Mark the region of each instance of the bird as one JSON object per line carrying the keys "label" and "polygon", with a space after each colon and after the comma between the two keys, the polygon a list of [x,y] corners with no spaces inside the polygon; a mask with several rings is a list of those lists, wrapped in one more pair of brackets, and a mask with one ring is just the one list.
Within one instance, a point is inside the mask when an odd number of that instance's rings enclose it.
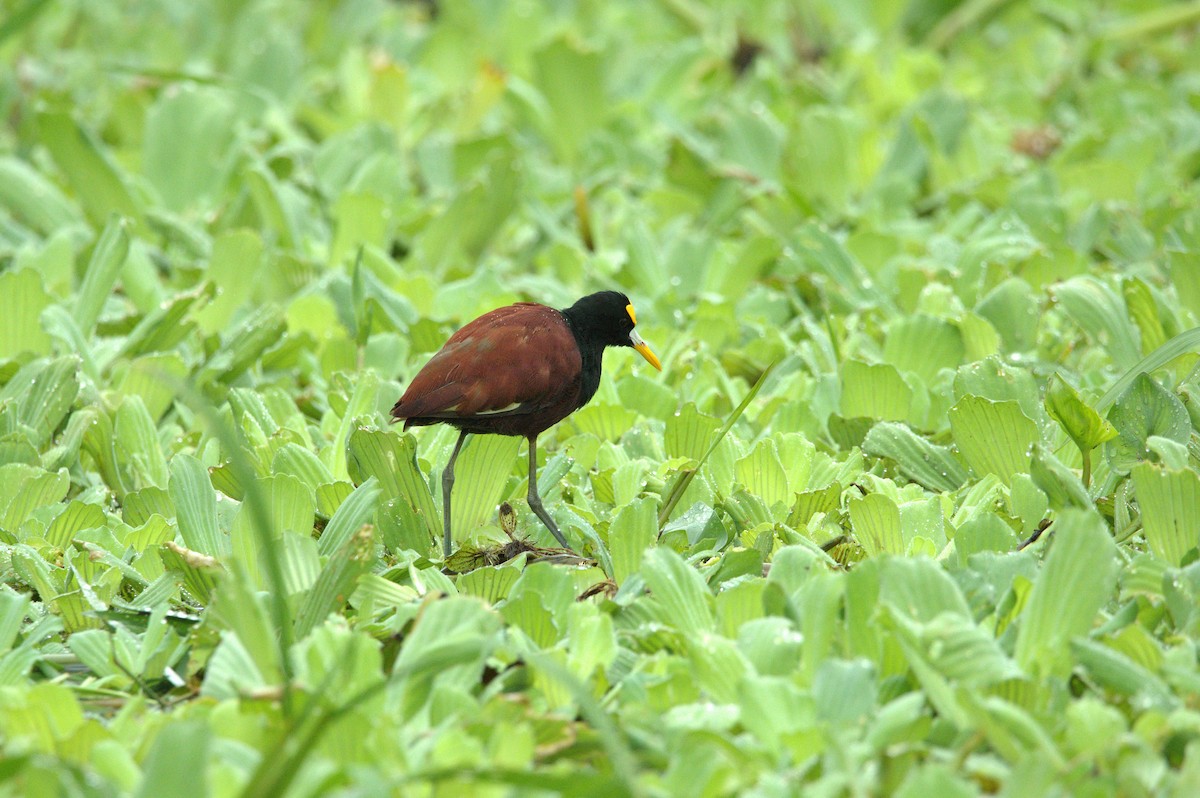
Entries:
{"label": "bird", "polygon": [[629,296],[617,291],[601,291],[583,297],[564,310],[523,301],[487,312],[456,331],[415,376],[391,411],[393,421],[404,421],[404,428],[446,423],[460,432],[442,476],[444,556],[450,557],[452,541],[451,504],[455,462],[468,434],[494,434],[525,437],[528,442],[528,506],[564,548],[571,548],[543,504],[536,485],[537,436],[588,403],[599,388],[604,350],[608,347],[631,347],[660,372],[662,363],[636,330],[637,318]]}

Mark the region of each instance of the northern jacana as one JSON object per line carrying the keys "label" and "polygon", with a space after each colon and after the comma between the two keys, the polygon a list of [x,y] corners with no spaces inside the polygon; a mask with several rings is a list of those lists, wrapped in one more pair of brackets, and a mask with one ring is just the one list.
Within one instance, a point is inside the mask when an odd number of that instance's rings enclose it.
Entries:
{"label": "northern jacana", "polygon": [[490,311],[458,330],[418,373],[390,413],[408,427],[445,423],[457,428],[460,434],[442,475],[445,556],[451,551],[451,495],[454,479],[454,466],[467,434],[495,434],[525,437],[528,441],[529,474],[528,505],[563,547],[570,546],[543,505],[536,488],[536,436],[586,404],[598,390],[604,349],[610,346],[634,347],[656,370],[662,368],[658,358],[635,330],[636,313],[626,294],[606,290],[582,298],[569,308],[559,310],[536,303],[519,303]]}

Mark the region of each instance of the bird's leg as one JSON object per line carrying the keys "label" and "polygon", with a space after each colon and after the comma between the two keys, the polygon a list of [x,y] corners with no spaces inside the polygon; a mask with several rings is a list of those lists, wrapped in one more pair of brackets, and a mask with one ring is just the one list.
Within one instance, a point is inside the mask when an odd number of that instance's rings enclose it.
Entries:
{"label": "bird's leg", "polygon": [[545,509],[538,493],[537,484],[536,445],[536,435],[528,437],[529,451],[529,486],[527,500],[530,507],[547,528],[564,548],[570,549],[570,546],[549,514]]}
{"label": "bird's leg", "polygon": [[451,514],[451,496],[454,479],[454,465],[468,433],[461,430],[449,460],[442,474],[442,489],[444,532],[444,555],[449,558],[451,551],[452,537]]}

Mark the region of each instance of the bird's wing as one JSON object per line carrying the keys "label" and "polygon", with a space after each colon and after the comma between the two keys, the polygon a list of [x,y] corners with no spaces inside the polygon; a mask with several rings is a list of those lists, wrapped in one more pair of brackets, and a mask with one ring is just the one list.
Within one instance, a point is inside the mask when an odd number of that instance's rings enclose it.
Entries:
{"label": "bird's wing", "polygon": [[572,389],[582,369],[582,361],[573,335],[559,311],[540,305],[521,303],[485,314],[456,332],[415,377],[391,412],[396,419],[429,418],[452,419],[532,413],[556,402]]}

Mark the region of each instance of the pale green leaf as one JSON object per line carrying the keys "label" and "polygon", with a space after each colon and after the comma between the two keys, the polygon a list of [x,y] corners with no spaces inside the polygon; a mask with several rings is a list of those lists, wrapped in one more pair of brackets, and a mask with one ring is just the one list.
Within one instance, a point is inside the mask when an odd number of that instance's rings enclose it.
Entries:
{"label": "pale green leaf", "polygon": [[114,215],[107,222],[97,241],[84,273],[83,282],[78,292],[73,315],[84,335],[91,333],[111,292],[129,252],[130,243],[129,222],[124,218]]}
{"label": "pale green leaf", "polygon": [[1145,463],[1134,466],[1131,473],[1146,539],[1153,551],[1172,565],[1179,566],[1187,553],[1200,545],[1200,477],[1192,470],[1173,470]]}
{"label": "pale green leaf", "polygon": [[174,505],[181,538],[189,549],[212,556],[221,556],[229,551],[228,538],[220,532],[217,522],[216,495],[207,471],[197,458],[184,454],[178,454],[171,460],[169,490],[171,500]]}
{"label": "pale green leaf", "polygon": [[1146,440],[1152,436],[1160,436],[1184,444],[1189,440],[1193,428],[1186,409],[1178,397],[1145,374],[1141,374],[1134,380],[1109,411],[1108,418],[1118,435],[1110,441],[1106,450],[1107,457],[1114,470],[1124,473],[1147,456]]}
{"label": "pale green leaf", "polygon": [[883,494],[873,493],[861,498],[849,500],[848,507],[851,524],[855,537],[870,556],[878,556],[885,553],[900,554],[904,553],[904,543],[901,528],[901,518],[899,509],[894,501]]}
{"label": "pale green leaf", "polygon": [[870,455],[888,458],[896,462],[902,473],[923,486],[932,490],[951,491],[958,489],[967,481],[967,472],[947,448],[933,444],[915,433],[906,425],[890,422],[882,422],[875,425],[864,439],[863,450]]}
{"label": "pale green leaf", "polygon": [[965,351],[962,335],[957,327],[949,322],[932,316],[922,314],[902,317],[888,330],[883,352],[884,360],[903,372],[913,372],[927,383],[932,383],[942,369],[956,369],[962,361]]}
{"label": "pale green leaf", "polygon": [[653,547],[646,552],[641,572],[653,596],[652,601],[659,609],[659,620],[687,634],[712,631],[714,627],[713,601],[712,596],[698,572],[689,566],[672,550],[662,547]]}
{"label": "pale green leaf", "polygon": [[452,493],[452,522],[455,529],[454,539],[460,541],[471,538],[480,527],[495,519],[501,493],[513,469],[521,442],[519,437],[492,435],[471,435],[465,443],[455,464],[455,480]]}
{"label": "pale green leaf", "polygon": [[624,584],[629,576],[637,572],[644,558],[646,551],[652,547],[657,535],[655,519],[655,508],[652,499],[642,498],[634,501],[619,510],[609,528],[608,545],[613,565],[612,579],[619,585]]}
{"label": "pale green leaf", "polygon": [[957,448],[972,469],[979,475],[994,474],[1008,486],[1015,474],[1028,470],[1032,450],[1039,437],[1036,424],[1022,412],[1018,403],[1014,401],[995,402],[981,397],[969,395],[959,400],[950,410],[949,415],[951,428]]}
{"label": "pale green leaf", "polygon": [[347,460],[350,473],[355,482],[361,483],[373,476],[379,481],[384,501],[402,500],[413,510],[424,526],[430,542],[442,539],[442,516],[437,510],[426,479],[417,466],[415,439],[411,436],[359,428],[349,437]]}
{"label": "pale green leaf", "polygon": [[1066,510],[1061,512],[1052,528],[1054,532],[1049,552],[1020,618],[1014,657],[1025,671],[1047,674],[1064,674],[1069,671],[1071,663],[1068,646],[1072,639],[1087,633],[1094,624],[1099,610],[1109,599],[1115,585],[1118,566],[1116,547],[1102,520],[1094,511]]}
{"label": "pale green leaf", "polygon": [[[119,167],[88,130],[83,129],[67,111],[48,110],[37,114],[38,136],[73,189],[91,222],[98,227],[106,223],[110,215],[115,212],[137,220],[141,219],[141,208]],[[90,323],[81,326],[90,328]]]}
{"label": "pale green leaf", "polygon": [[854,360],[846,360],[841,367],[841,415],[847,418],[863,417],[889,421],[902,421],[908,417],[913,401],[913,391],[903,380],[894,366],[887,364],[870,365]]}
{"label": "pale green leaf", "polygon": [[38,355],[48,354],[51,349],[51,339],[42,326],[40,320],[41,312],[52,304],[52,297],[44,290],[41,276],[31,268],[0,273],[0,357],[10,358],[23,353]]}
{"label": "pale green leaf", "polygon": [[1051,377],[1047,386],[1045,403],[1048,414],[1060,424],[1081,451],[1086,452],[1117,435],[1116,429],[1108,422],[1101,418],[1095,410],[1083,401],[1079,393],[1057,373]]}

